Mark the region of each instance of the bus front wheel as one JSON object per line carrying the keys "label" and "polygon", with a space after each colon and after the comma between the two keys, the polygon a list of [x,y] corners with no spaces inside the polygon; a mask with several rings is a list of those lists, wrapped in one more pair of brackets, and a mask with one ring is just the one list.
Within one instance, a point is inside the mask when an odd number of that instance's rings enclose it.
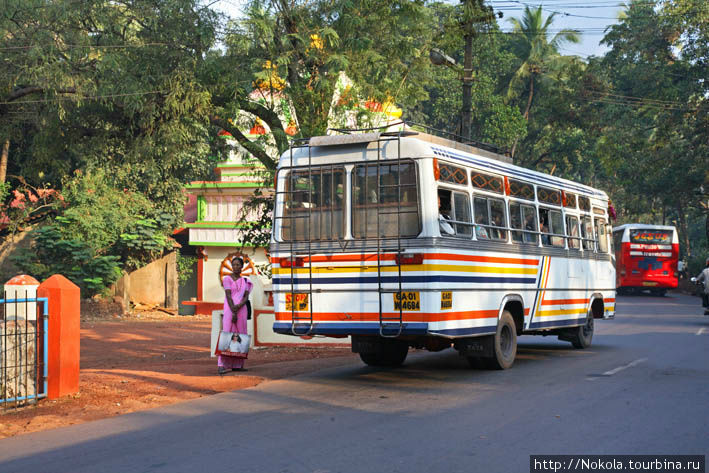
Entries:
{"label": "bus front wheel", "polygon": [[504,310],[499,320],[496,332],[494,336],[493,356],[485,360],[487,368],[500,370],[509,369],[513,364],[516,356],[517,344],[516,326],[510,311]]}

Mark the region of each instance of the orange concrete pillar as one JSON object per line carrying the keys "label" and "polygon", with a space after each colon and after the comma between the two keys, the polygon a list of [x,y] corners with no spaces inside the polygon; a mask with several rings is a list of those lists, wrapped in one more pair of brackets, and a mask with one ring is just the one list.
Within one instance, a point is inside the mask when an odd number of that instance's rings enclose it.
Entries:
{"label": "orange concrete pillar", "polygon": [[48,325],[48,390],[47,395],[49,399],[55,399],[65,395],[79,393],[80,339],[80,289],[64,276],[56,274],[41,283],[37,291],[38,297],[48,297]]}

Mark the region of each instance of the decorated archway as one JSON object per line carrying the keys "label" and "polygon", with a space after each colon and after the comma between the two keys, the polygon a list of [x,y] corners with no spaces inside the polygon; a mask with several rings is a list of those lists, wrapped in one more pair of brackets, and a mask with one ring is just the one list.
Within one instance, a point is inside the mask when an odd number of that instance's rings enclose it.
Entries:
{"label": "decorated archway", "polygon": [[245,261],[240,276],[248,276],[257,274],[255,266],[250,257],[240,252],[232,252],[227,255],[227,257],[222,260],[219,270],[219,280],[221,285],[225,276],[233,274],[233,270],[231,260],[236,256],[240,257]]}

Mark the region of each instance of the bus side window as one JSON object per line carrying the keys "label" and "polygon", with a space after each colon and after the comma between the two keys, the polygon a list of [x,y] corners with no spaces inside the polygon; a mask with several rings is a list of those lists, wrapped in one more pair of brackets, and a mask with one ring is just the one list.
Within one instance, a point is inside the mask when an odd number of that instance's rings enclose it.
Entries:
{"label": "bus side window", "polygon": [[598,244],[597,248],[598,252],[603,253],[608,253],[608,243],[605,220],[599,219],[595,219],[596,226],[597,244]]}
{"label": "bus side window", "polygon": [[503,240],[507,240],[507,231],[505,230],[507,227],[505,212],[505,205],[504,201],[497,199],[489,199],[490,203],[490,219],[492,227],[491,230],[490,235],[492,239]]}
{"label": "bus side window", "polygon": [[455,224],[457,236],[465,237],[469,238],[472,237],[472,217],[470,205],[470,200],[467,194],[459,192],[453,192],[453,219],[455,220]]}
{"label": "bus side window", "polygon": [[581,234],[583,241],[583,249],[587,251],[593,251],[595,246],[594,242],[593,231],[593,226],[591,218],[585,215],[582,219],[581,230]]}
{"label": "bus side window", "polygon": [[621,244],[623,232],[623,230],[619,231],[615,231],[613,234],[613,241],[614,251],[618,253],[621,249]]}
{"label": "bus side window", "polygon": [[511,225],[512,229],[518,229],[518,231],[512,231],[512,240],[517,242],[526,243],[537,244],[538,240],[536,233],[536,212],[533,206],[510,202],[509,208]]}
{"label": "bus side window", "polygon": [[550,209],[540,208],[539,211],[539,226],[541,234],[541,241],[543,246],[551,246],[552,244],[550,235],[551,231],[550,220]]}
{"label": "bus side window", "polygon": [[580,245],[579,232],[578,222],[577,218],[573,216],[567,215],[566,218],[566,228],[568,237],[569,249],[580,249]]}
{"label": "bus side window", "polygon": [[488,199],[479,197],[474,197],[475,230],[477,239],[489,239],[490,237],[488,228],[489,224],[488,205]]}

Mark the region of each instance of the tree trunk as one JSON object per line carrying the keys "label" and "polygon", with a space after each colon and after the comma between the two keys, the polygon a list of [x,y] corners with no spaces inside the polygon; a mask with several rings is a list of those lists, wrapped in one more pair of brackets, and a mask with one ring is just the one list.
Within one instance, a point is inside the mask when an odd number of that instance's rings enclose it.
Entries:
{"label": "tree trunk", "polygon": [[679,232],[681,240],[683,240],[685,247],[685,254],[689,260],[692,255],[686,216],[685,217],[683,206],[681,202],[679,202],[677,207],[678,213],[678,218],[677,222],[679,227]]}
{"label": "tree trunk", "polygon": [[533,98],[534,88],[534,77],[532,74],[532,77],[530,81],[530,89],[527,106],[523,116],[527,122],[529,119],[529,114],[531,107]]}
{"label": "tree trunk", "polygon": [[0,157],[0,183],[4,183],[6,178],[9,153],[10,142],[8,138],[4,143],[2,149]]}

